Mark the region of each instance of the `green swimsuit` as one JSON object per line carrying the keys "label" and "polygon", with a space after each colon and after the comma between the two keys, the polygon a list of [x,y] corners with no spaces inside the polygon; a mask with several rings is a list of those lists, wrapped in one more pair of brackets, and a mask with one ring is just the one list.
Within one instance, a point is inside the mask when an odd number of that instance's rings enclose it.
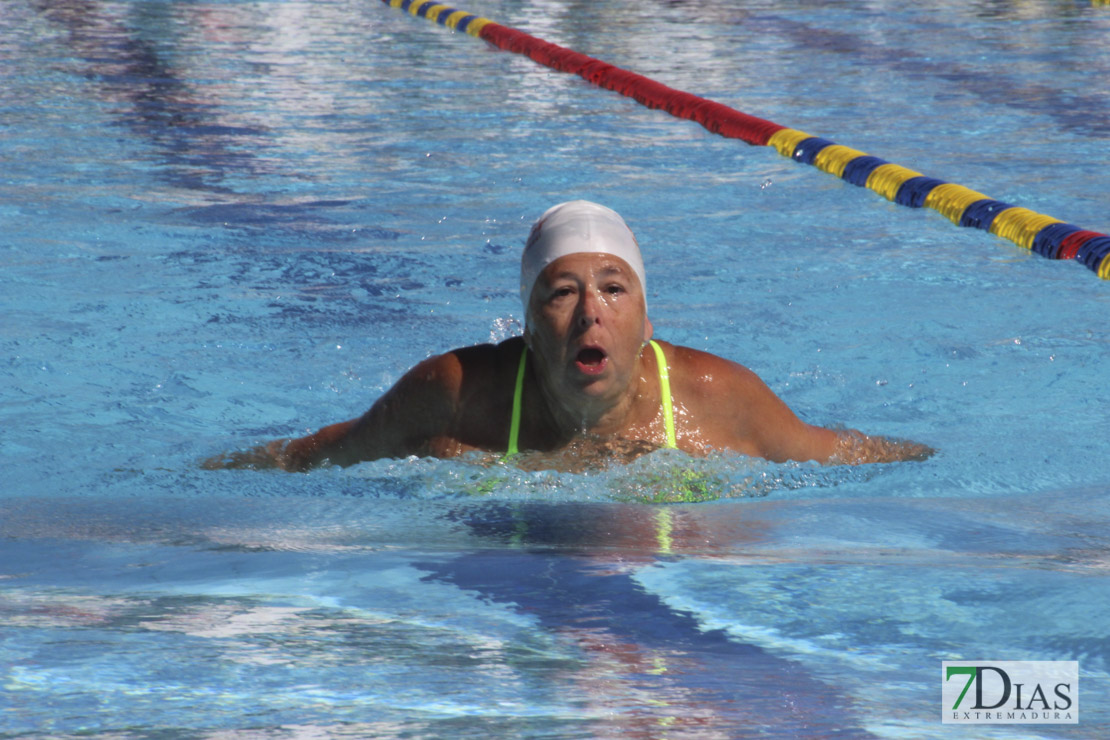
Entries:
{"label": "green swimsuit", "polygon": [[[667,440],[666,447],[677,448],[673,414],[673,405],[670,388],[667,364],[663,350],[657,342],[651,339],[650,344],[655,352],[659,373],[665,427]],[[515,386],[508,444],[505,459],[519,453],[518,445],[527,348],[521,352]]]}

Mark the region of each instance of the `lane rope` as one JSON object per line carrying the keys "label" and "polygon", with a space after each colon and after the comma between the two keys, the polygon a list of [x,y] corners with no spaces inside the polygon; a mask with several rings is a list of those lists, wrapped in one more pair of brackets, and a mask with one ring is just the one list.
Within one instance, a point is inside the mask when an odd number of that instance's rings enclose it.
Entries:
{"label": "lane rope", "polygon": [[782,155],[817,168],[857,186],[867,188],[902,206],[934,209],[958,226],[982,229],[1047,258],[1077,260],[1101,278],[1110,280],[1110,235],[1085,229],[1052,217],[994,199],[963,186],[930,177],[851,148],[741,112],[714,101],[674,89],[643,76],[461,10],[429,0],[381,0],[389,6],[483,40],[503,50],[526,56],[551,69],[577,75],[593,85],[630,97],[648,108],[663,110],[676,117],[698,123],[712,133],[753,145],[773,147]]}

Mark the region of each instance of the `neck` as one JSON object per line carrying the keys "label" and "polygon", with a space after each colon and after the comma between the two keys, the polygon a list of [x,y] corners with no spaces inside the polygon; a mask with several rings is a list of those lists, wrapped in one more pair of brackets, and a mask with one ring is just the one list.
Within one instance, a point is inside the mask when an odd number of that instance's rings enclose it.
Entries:
{"label": "neck", "polygon": [[567,442],[575,438],[586,436],[607,437],[618,434],[628,428],[633,418],[637,399],[641,396],[642,375],[638,368],[626,388],[617,393],[604,396],[592,396],[579,392],[564,392],[555,387],[541,374],[536,375],[546,419],[560,441]]}

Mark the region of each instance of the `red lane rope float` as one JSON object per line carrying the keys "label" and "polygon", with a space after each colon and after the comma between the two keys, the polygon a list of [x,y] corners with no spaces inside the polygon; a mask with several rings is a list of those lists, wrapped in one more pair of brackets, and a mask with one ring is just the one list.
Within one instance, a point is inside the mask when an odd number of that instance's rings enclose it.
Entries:
{"label": "red lane rope float", "polygon": [[770,136],[784,127],[766,120],[745,114],[722,104],[674,89],[643,76],[493,22],[487,22],[481,29],[479,37],[502,49],[527,56],[540,64],[559,71],[578,75],[594,85],[620,93],[652,109],[662,109],[676,117],[697,122],[711,132],[729,138],[740,139],[754,145],[765,145]]}
{"label": "red lane rope float", "polygon": [[998,201],[959,185],[937,180],[854,149],[741,112],[717,102],[668,87],[656,81],[473,14],[429,0],[382,0],[385,4],[479,38],[503,50],[527,56],[538,63],[558,71],[575,74],[594,85],[628,96],[649,108],[663,110],[676,117],[698,123],[712,133],[761,146],[772,146],[782,155],[813,166],[857,186],[866,187],[903,206],[932,208],[959,226],[980,228],[1048,258],[1077,260],[1104,279],[1110,279],[1110,235],[1087,230],[1029,210]]}

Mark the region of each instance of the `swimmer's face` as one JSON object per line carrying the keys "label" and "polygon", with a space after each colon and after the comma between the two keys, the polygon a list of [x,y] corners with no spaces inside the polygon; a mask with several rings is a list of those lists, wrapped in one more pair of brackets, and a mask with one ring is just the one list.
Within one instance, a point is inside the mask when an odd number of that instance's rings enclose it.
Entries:
{"label": "swimmer's face", "polygon": [[644,295],[638,277],[624,260],[608,254],[583,253],[564,256],[551,263],[541,273],[532,292],[526,339],[537,356],[541,370],[556,390],[585,393],[597,397],[618,396],[627,390],[639,371],[638,358],[644,343],[651,337],[652,327],[646,316]]}

